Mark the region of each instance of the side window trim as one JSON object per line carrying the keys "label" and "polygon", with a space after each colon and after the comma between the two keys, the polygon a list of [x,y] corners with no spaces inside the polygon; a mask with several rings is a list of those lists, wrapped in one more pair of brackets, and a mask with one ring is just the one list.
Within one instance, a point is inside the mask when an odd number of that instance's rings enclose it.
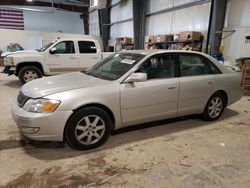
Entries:
{"label": "side window trim", "polygon": [[[205,76],[214,74],[211,68],[210,60],[207,58],[199,54],[191,53],[180,52],[178,55],[177,60],[178,58],[178,67],[179,77],[185,77],[200,76]],[[190,56],[198,57],[202,62],[209,70],[209,74],[195,75],[182,76],[181,71],[182,73],[181,66],[180,57],[181,55]]]}
{"label": "side window trim", "polygon": [[[207,57],[203,56],[204,60],[208,63],[211,70],[211,74],[221,74],[222,73],[218,67],[209,59]],[[214,67],[218,73],[215,73],[212,68],[213,67]]]}
{"label": "side window trim", "polygon": [[[94,54],[98,53],[97,48],[97,46],[95,42],[90,40],[78,40],[77,42],[78,46],[79,54]],[[95,52],[93,49],[93,52],[81,52],[81,44],[80,46],[81,41],[83,43],[89,43],[89,47],[90,46],[95,48]],[[91,46],[91,44],[93,45],[95,46]],[[86,50],[85,48],[84,50]]]}
{"label": "side window trim", "polygon": [[59,54],[76,54],[75,44],[74,41],[70,40],[64,40],[66,41],[61,41],[56,44],[51,48],[55,48],[54,47],[56,48],[56,46],[62,43],[71,42],[73,45],[73,52],[71,53],[56,53]]}
{"label": "side window trim", "polygon": [[146,59],[143,63],[141,63],[137,69],[136,68],[135,72],[139,70],[145,62],[146,62],[153,58],[163,57],[168,55],[172,55],[174,60],[174,75],[173,77],[159,78],[153,78],[148,80],[164,79],[168,79],[177,78],[178,76],[178,60],[177,60],[178,58],[176,53],[174,52],[166,52],[168,53],[164,53],[152,55]]}

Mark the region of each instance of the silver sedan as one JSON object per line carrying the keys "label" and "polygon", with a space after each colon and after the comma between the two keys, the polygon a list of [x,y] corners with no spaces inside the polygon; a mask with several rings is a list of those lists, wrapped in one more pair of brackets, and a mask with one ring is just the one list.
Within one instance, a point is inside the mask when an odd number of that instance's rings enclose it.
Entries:
{"label": "silver sedan", "polygon": [[76,149],[93,149],[103,144],[108,138],[112,130],[115,130],[126,126],[193,114],[201,114],[202,119],[210,121],[219,119],[223,112],[225,107],[239,100],[242,95],[240,74],[230,70],[210,56],[197,52],[156,50],[154,51],[139,51],[123,52],[112,55],[94,66],[88,70],[84,71],[39,79],[26,84],[21,89],[16,99],[12,105],[12,115],[22,134],[27,137],[34,140],[65,141],[72,147]]}

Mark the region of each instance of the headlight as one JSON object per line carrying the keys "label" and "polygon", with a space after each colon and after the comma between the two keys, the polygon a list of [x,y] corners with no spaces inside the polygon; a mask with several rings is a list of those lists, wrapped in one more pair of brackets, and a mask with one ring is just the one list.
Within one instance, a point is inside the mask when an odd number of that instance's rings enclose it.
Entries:
{"label": "headlight", "polygon": [[14,65],[14,61],[13,57],[7,57],[7,60],[8,64],[13,65]]}
{"label": "headlight", "polygon": [[62,102],[57,100],[43,99],[29,99],[25,104],[23,107],[26,111],[30,112],[43,113],[49,113],[55,111],[55,110],[59,105]]}

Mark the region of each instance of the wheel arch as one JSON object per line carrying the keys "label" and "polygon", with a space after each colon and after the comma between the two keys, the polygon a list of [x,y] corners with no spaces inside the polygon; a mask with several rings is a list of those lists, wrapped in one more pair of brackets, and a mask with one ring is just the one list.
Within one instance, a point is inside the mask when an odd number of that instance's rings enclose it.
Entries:
{"label": "wheel arch", "polygon": [[75,113],[76,112],[85,108],[92,107],[96,107],[101,109],[108,113],[109,117],[110,117],[113,124],[113,127],[111,129],[113,130],[115,127],[115,117],[112,111],[106,106],[102,104],[98,103],[89,103],[91,104],[86,104],[79,107],[73,110],[73,112],[68,119],[64,127],[63,136],[63,140],[65,140],[65,132],[66,126],[72,117]]}
{"label": "wheel arch", "polygon": [[44,76],[44,71],[41,63],[39,62],[21,62],[20,64],[19,62],[16,68],[16,72],[15,75],[17,76],[22,68],[28,66],[33,66],[38,68],[42,73]]}
{"label": "wheel arch", "polygon": [[216,90],[218,91],[214,92],[212,96],[217,93],[223,94],[222,95],[225,101],[223,102],[225,102],[225,106],[227,106],[228,102],[228,96],[226,92],[227,91],[221,90]]}
{"label": "wheel arch", "polygon": [[[228,96],[226,92],[227,91],[222,90],[218,90],[216,91],[212,94],[208,100],[204,109],[202,113],[201,114],[201,118],[206,121],[214,121],[220,118],[223,112],[227,105],[228,101]],[[215,116],[217,117],[211,117],[208,113],[208,107],[210,102],[216,95],[220,95],[223,99],[222,98],[224,105],[223,103],[223,107],[219,113],[221,114],[217,115]]]}

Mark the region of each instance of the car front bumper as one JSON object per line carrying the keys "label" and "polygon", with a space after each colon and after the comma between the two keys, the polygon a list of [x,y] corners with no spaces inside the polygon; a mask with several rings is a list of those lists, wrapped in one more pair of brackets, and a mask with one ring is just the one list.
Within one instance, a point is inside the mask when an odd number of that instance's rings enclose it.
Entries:
{"label": "car front bumper", "polygon": [[19,128],[21,133],[26,137],[33,140],[48,141],[63,141],[63,138],[64,128],[68,119],[73,112],[74,111],[68,110],[70,111],[55,111],[51,113],[38,113],[28,112],[21,108],[17,105],[16,100],[14,100],[12,104],[12,116],[15,122]]}

